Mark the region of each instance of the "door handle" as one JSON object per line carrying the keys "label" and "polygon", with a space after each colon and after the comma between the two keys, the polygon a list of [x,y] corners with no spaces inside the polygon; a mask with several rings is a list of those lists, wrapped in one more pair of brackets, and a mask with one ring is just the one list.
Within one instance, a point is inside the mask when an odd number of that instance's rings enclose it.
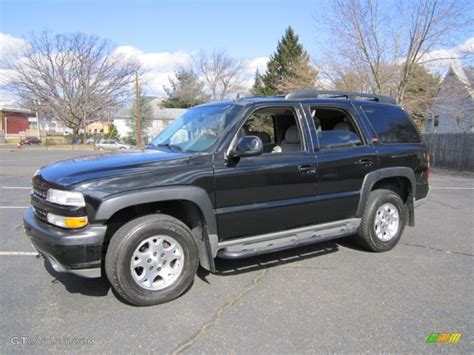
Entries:
{"label": "door handle", "polygon": [[362,159],[358,161],[359,165],[364,168],[369,168],[373,166],[373,160],[369,159]]}
{"label": "door handle", "polygon": [[311,175],[316,174],[316,169],[315,165],[299,165],[298,167],[298,171],[299,171],[301,175]]}

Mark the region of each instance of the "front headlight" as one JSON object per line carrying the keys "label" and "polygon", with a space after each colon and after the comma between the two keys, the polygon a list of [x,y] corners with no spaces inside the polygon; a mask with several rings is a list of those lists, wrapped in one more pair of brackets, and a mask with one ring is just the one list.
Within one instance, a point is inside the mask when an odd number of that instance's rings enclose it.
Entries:
{"label": "front headlight", "polygon": [[81,207],[85,207],[85,201],[82,193],[78,192],[67,191],[52,189],[48,189],[47,196],[46,200],[53,203],[60,205],[69,206]]}

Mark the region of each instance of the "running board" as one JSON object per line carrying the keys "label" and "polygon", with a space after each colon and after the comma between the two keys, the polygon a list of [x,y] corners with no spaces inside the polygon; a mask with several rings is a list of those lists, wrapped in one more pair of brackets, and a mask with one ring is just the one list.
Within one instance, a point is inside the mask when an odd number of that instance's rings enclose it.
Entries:
{"label": "running board", "polygon": [[230,259],[239,259],[295,247],[314,243],[351,235],[356,233],[361,222],[361,218],[353,218],[339,221],[310,226],[279,232],[272,233],[226,241],[219,243],[217,247],[217,256],[221,258]]}

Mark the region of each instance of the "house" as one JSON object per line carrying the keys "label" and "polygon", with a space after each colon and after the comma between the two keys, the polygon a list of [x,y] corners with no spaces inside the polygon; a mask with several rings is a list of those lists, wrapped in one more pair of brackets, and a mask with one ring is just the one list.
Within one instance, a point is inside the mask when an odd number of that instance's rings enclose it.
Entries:
{"label": "house", "polygon": [[425,127],[425,133],[453,133],[474,132],[474,66],[468,66],[452,65],[442,81],[436,98],[431,108],[431,116],[427,121]]}
{"label": "house", "polygon": [[59,120],[47,117],[41,117],[40,120],[41,135],[66,135],[70,133],[71,129],[65,126],[63,122],[59,121]]}
{"label": "house", "polygon": [[35,112],[25,109],[21,108],[7,107],[0,107],[0,128],[5,134],[5,138],[12,137],[38,136],[38,123],[37,118]]}
{"label": "house", "polygon": [[109,122],[99,121],[94,121],[92,122],[87,124],[85,131],[89,134],[101,134],[99,133],[108,134],[109,132]]}
{"label": "house", "polygon": [[[151,115],[149,123],[149,127],[145,130],[145,134],[144,141],[146,142],[152,139],[166,127],[176,118],[183,114],[187,109],[166,108],[162,107],[163,98],[151,97],[146,97],[145,99],[150,106],[151,110]],[[113,122],[116,127],[118,132],[121,137],[128,137],[131,133],[130,122],[134,120],[132,109],[130,106],[121,109],[116,113]]]}

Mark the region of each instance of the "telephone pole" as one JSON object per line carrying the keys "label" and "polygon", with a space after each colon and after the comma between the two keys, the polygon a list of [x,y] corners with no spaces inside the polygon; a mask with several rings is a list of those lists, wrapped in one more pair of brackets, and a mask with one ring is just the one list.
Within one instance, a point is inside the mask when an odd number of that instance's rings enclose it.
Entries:
{"label": "telephone pole", "polygon": [[136,125],[135,123],[136,133],[136,144],[139,148],[140,147],[142,146],[142,142],[141,121],[141,112],[140,93],[138,73],[139,72],[136,72],[135,79],[135,113],[136,118],[135,116]]}

